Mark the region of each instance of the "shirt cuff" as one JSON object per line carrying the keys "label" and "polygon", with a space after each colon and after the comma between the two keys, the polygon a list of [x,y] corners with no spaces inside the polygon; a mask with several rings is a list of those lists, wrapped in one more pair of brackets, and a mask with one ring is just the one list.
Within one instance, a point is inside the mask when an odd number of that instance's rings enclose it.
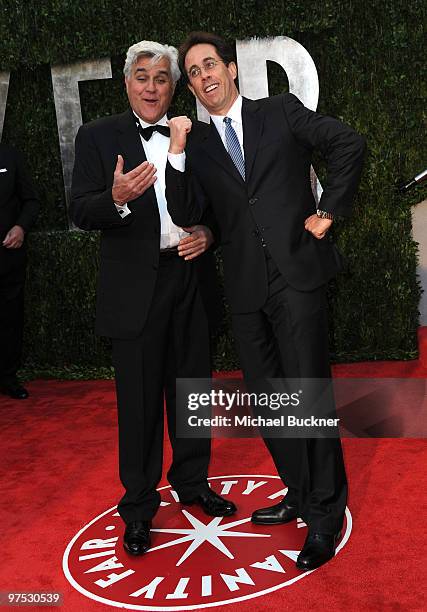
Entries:
{"label": "shirt cuff", "polygon": [[131,214],[131,210],[128,207],[127,203],[122,206],[115,204],[117,210],[119,214],[122,218],[126,217],[129,214]]}
{"label": "shirt cuff", "polygon": [[168,160],[171,165],[174,169],[178,171],[183,172],[185,171],[185,161],[186,159],[185,152],[179,154],[175,154],[168,152]]}

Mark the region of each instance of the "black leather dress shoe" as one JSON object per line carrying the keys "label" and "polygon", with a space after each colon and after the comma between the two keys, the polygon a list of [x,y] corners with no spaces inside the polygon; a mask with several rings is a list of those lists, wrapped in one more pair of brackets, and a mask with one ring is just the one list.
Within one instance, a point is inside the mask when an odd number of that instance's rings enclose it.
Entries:
{"label": "black leather dress shoe", "polygon": [[185,502],[181,502],[185,505],[189,505],[196,504],[200,506],[207,515],[214,516],[229,516],[235,513],[237,509],[233,502],[230,501],[223,498],[210,489],[198,495],[198,497],[193,500]]}
{"label": "black leather dress shoe", "polygon": [[0,391],[4,394],[9,396],[14,399],[28,399],[29,395],[28,391],[21,385],[18,383],[9,383],[0,385]]}
{"label": "black leather dress shoe", "polygon": [[318,533],[315,532],[311,533],[309,532],[303,547],[297,559],[296,564],[297,568],[304,570],[311,570],[319,567],[331,559],[335,556],[335,548],[341,536],[340,532],[334,535]]}
{"label": "black leather dress shoe", "polygon": [[141,555],[149,549],[151,543],[150,540],[150,535],[151,521],[135,521],[127,524],[124,535],[123,542],[124,549],[130,554],[135,555]]}
{"label": "black leather dress shoe", "polygon": [[251,520],[256,524],[281,524],[289,522],[297,518],[298,514],[297,508],[288,504],[284,499],[279,503],[269,507],[259,509],[253,512]]}

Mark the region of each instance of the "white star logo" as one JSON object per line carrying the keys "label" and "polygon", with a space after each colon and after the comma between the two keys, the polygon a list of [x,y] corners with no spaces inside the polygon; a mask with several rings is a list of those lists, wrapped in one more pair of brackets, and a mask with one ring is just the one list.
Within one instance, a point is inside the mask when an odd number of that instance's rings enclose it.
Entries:
{"label": "white star logo", "polygon": [[236,531],[228,531],[232,528],[251,521],[250,517],[222,525],[220,524],[224,517],[215,517],[207,524],[202,522],[186,510],[182,510],[182,512],[192,526],[192,528],[175,529],[151,529],[152,532],[180,534],[184,536],[157,546],[150,548],[148,552],[151,552],[186,542],[191,542],[186,550],[176,564],[177,567],[183,563],[191,554],[205,542],[209,543],[230,559],[234,559],[234,556],[221,540],[220,538],[227,537],[272,537],[268,534],[259,534]]}

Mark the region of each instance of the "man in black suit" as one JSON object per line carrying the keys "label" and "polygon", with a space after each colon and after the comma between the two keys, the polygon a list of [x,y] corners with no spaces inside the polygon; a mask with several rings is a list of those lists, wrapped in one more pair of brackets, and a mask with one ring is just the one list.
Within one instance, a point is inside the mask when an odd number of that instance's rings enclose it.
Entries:
{"label": "man in black suit", "polygon": [[[210,377],[208,321],[197,277],[195,258],[205,251],[212,241],[209,229],[203,226],[181,228],[173,224],[167,211],[164,172],[168,155],[169,139],[166,115],[180,74],[175,48],[143,40],[128,50],[124,71],[130,109],[122,114],[101,119],[82,126],[77,134],[72,189],[71,215],[78,227],[87,230],[101,230],[101,251],[96,324],[97,333],[112,338],[119,421],[119,454],[120,476],[126,491],[117,508],[125,523],[124,546],[129,553],[139,555],[149,549],[151,521],[160,504],[160,494],[155,490],[162,474],[163,398],[165,393],[169,434],[173,451],[173,461],[167,476],[183,503],[198,503],[208,515],[223,516],[235,513],[235,506],[209,489],[207,481],[210,447],[210,440],[178,439],[175,435],[175,378]],[[211,254],[204,254],[203,268],[211,264]]]}
{"label": "man in black suit", "polygon": [[39,209],[39,202],[28,174],[21,154],[10,146],[0,143],[0,307],[0,391],[15,399],[27,399],[28,391],[18,382],[17,373],[21,363],[24,317],[24,290],[26,271],[27,253],[25,236],[36,220]]}
{"label": "man in black suit", "polygon": [[[326,379],[330,377],[327,318],[326,284],[339,270],[339,255],[326,236],[335,216],[348,214],[359,179],[365,146],[364,139],[339,121],[310,111],[291,93],[256,101],[241,98],[235,84],[237,71],[232,48],[216,34],[191,33],[180,49],[180,66],[191,90],[211,116],[211,124],[193,123],[186,117],[177,117],[170,122],[171,134],[170,152],[182,156],[171,159],[166,172],[168,207],[175,224],[197,223],[201,210],[212,210],[219,226],[224,266],[225,291],[231,308],[233,329],[246,382],[253,388],[261,381],[274,378]],[[266,443],[280,475],[288,485],[288,493],[280,504],[253,512],[253,523],[269,524],[284,523],[301,516],[309,526],[307,539],[297,561],[297,568],[314,569],[333,557],[343,521],[347,496],[347,483],[339,439],[267,439]],[[310,164],[313,149],[319,149],[327,160],[328,177],[317,211],[310,184]],[[334,412],[333,400],[328,408]]]}

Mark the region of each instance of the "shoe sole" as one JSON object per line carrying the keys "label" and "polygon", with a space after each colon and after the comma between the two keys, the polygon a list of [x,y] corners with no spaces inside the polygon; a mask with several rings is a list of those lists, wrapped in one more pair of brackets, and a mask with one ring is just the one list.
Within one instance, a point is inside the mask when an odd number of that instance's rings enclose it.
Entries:
{"label": "shoe sole", "polygon": [[314,565],[309,567],[302,565],[298,564],[298,562],[296,562],[296,567],[301,570],[306,571],[310,571],[318,568],[330,561],[330,560],[334,558],[335,554],[331,557],[322,562],[322,563]]}
{"label": "shoe sole", "polygon": [[195,505],[200,507],[204,514],[215,517],[226,516],[230,516],[236,513],[238,509],[234,510],[231,510],[225,513],[215,514],[207,511],[201,507],[199,503],[193,502],[181,502],[181,505],[186,506],[191,506]]}
{"label": "shoe sole", "polygon": [[231,510],[231,511],[224,513],[220,514],[216,514],[210,513],[205,512],[207,515],[216,517],[223,516],[231,516],[235,514],[237,510]]}
{"label": "shoe sole", "polygon": [[251,518],[251,522],[255,524],[264,525],[266,525],[285,524],[297,519],[297,516],[284,520],[275,520],[271,521],[254,519]]}
{"label": "shoe sole", "polygon": [[147,552],[148,551],[150,547],[148,547],[142,551],[140,552],[134,552],[131,550],[123,543],[123,547],[125,551],[129,554],[133,556],[140,556]]}

